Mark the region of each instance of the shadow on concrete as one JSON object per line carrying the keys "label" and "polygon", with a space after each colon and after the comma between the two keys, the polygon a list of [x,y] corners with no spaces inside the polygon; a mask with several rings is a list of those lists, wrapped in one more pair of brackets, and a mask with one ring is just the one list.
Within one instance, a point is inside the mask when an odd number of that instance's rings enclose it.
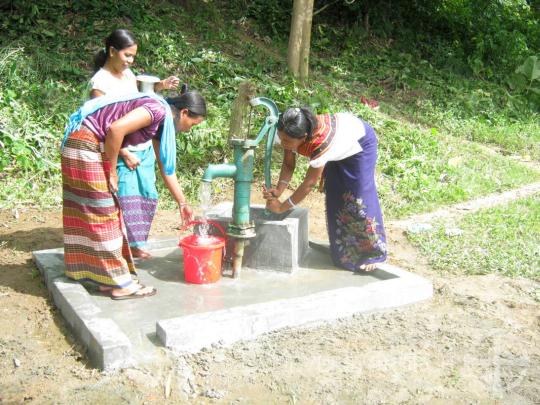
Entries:
{"label": "shadow on concrete", "polygon": [[397,278],[399,277],[395,275],[380,269],[376,269],[376,270],[369,272],[352,272],[353,276],[370,277],[375,278],[379,280],[387,280]]}
{"label": "shadow on concrete", "polygon": [[152,333],[147,333],[146,336],[151,343],[156,347],[160,347],[165,348],[164,344],[161,342],[156,332],[150,332]]}
{"label": "shadow on concrete", "polygon": [[153,277],[159,280],[167,282],[178,282],[182,284],[187,284],[184,280],[184,271],[183,256],[174,251],[164,256],[156,257],[142,261],[137,261],[135,264],[138,271],[145,271]]}
{"label": "shadow on concrete", "polygon": [[[343,269],[334,265],[328,250],[310,248],[308,252],[301,262],[302,266],[317,270],[336,271],[342,271]],[[380,269],[369,272],[355,272],[351,271],[351,276],[369,277],[381,280],[388,280],[398,277],[395,275]]]}
{"label": "shadow on concrete", "polygon": [[309,248],[307,253],[300,262],[301,267],[307,267],[312,269],[333,271],[338,270],[343,270],[333,264],[330,254],[325,252],[310,248]]}

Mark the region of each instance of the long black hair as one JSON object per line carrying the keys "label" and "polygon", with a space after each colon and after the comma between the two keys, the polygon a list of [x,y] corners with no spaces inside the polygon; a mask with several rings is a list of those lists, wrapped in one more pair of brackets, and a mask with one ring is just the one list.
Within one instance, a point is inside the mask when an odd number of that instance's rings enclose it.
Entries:
{"label": "long black hair", "polygon": [[108,57],[109,53],[110,47],[112,47],[118,51],[137,44],[134,35],[129,31],[125,29],[116,29],[106,38],[105,43],[105,47],[96,53],[94,57],[94,73],[104,66]]}
{"label": "long black hair", "polygon": [[206,103],[204,98],[201,94],[196,91],[189,91],[187,84],[183,84],[181,90],[181,95],[176,97],[170,97],[166,98],[167,103],[172,106],[173,106],[179,110],[187,109],[190,117],[200,117],[198,116],[206,117],[207,112],[206,107]]}
{"label": "long black hair", "polygon": [[307,138],[310,139],[317,127],[317,121],[313,112],[308,107],[303,107],[299,108],[289,108],[278,117],[277,129],[286,133],[290,138],[300,139],[304,138],[307,133]]}

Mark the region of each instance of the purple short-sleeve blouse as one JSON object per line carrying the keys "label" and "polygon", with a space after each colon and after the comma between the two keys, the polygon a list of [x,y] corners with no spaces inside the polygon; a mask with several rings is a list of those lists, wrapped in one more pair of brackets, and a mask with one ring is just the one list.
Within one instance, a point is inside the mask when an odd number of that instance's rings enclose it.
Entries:
{"label": "purple short-sleeve blouse", "polygon": [[138,99],[110,104],[102,108],[85,118],[83,124],[97,136],[100,141],[104,141],[108,130],[111,124],[133,110],[139,107],[145,108],[150,114],[152,118],[151,124],[130,134],[126,135],[122,144],[122,147],[141,144],[153,138],[159,138],[158,133],[158,129],[164,119],[166,113],[165,108],[159,101],[148,97],[138,98]]}

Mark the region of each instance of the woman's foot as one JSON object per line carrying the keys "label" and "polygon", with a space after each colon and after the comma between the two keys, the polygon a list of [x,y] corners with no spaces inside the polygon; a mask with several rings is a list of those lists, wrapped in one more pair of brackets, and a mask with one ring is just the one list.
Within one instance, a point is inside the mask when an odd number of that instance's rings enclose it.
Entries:
{"label": "woman's foot", "polygon": [[113,287],[109,286],[101,285],[99,285],[98,290],[103,293],[110,293],[112,291]]}
{"label": "woman's foot", "polygon": [[155,295],[157,291],[154,287],[149,286],[145,286],[141,284],[134,284],[127,288],[117,289],[111,289],[111,298],[114,300],[123,300],[140,298],[149,297]]}
{"label": "woman's foot", "polygon": [[371,272],[377,269],[377,264],[375,263],[371,263],[373,264],[364,264],[359,267],[359,270],[365,272]]}
{"label": "woman's foot", "polygon": [[135,258],[146,259],[151,258],[152,256],[149,252],[141,248],[137,247],[131,247],[132,256]]}
{"label": "woman's foot", "polygon": [[[102,293],[109,294],[111,293],[114,287],[105,285],[99,285],[98,287],[98,291]],[[135,278],[131,281],[135,284],[140,284],[139,280]],[[118,289],[116,290],[121,290],[119,289]]]}

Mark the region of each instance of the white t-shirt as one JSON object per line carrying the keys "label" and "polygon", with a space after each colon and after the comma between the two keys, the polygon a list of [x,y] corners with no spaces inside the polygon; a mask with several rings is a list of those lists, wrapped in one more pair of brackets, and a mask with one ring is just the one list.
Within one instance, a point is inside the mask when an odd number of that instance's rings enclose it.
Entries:
{"label": "white t-shirt", "polygon": [[336,120],[336,126],[335,133],[326,151],[320,156],[310,161],[310,166],[317,168],[324,166],[328,161],[339,161],[351,156],[363,150],[357,141],[366,134],[364,122],[351,113],[334,113]]}
{"label": "white t-shirt", "polygon": [[102,68],[96,72],[90,80],[91,90],[98,90],[108,95],[124,95],[138,92],[136,78],[132,71],[128,68],[123,71],[122,78],[117,78],[109,71]]}
{"label": "white t-shirt", "polygon": [[[137,81],[135,76],[129,68],[124,70],[121,79],[111,74],[112,73],[102,67],[90,80],[91,90],[98,90],[108,95],[116,95],[118,96],[130,94],[138,92]],[[151,139],[148,141],[134,146],[130,144],[126,149],[133,151],[146,150],[152,143]]]}

